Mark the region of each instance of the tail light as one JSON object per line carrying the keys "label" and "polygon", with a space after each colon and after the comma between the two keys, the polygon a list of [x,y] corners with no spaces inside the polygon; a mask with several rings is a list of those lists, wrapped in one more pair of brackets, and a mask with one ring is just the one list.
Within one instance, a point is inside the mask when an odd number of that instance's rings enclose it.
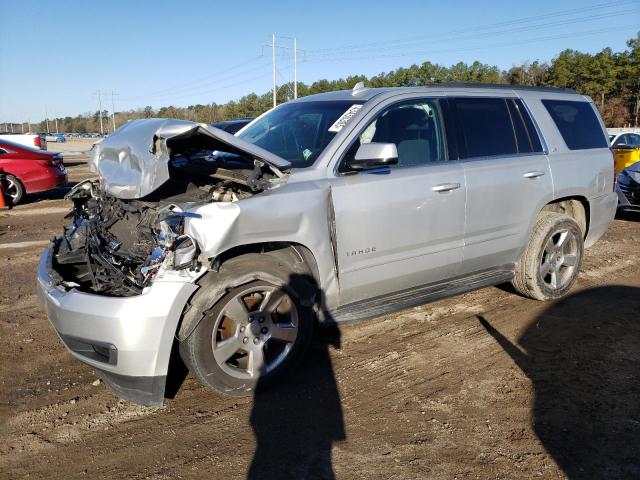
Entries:
{"label": "tail light", "polygon": [[34,139],[34,145],[35,147],[42,148],[42,140],[40,136],[38,135],[36,135]]}

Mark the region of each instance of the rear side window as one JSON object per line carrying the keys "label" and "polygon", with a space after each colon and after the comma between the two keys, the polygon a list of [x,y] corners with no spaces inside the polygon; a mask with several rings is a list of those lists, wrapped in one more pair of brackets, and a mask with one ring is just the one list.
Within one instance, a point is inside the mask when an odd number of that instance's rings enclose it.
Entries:
{"label": "rear side window", "polygon": [[586,102],[576,101],[542,100],[543,104],[551,116],[562,136],[567,146],[571,150],[575,150],[601,148],[609,148],[609,143],[590,103]]}
{"label": "rear side window", "polygon": [[518,152],[517,145],[511,118],[506,101],[502,99],[488,98],[457,98],[454,102],[458,124],[466,151],[461,152],[464,158],[514,154]]}

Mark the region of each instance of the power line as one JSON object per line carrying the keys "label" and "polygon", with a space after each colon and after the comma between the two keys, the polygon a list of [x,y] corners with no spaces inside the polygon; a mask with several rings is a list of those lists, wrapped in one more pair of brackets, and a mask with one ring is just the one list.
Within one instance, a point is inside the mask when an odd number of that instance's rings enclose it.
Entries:
{"label": "power line", "polygon": [[[172,94],[168,92],[164,94],[160,94],[143,96],[145,103],[151,101],[155,102],[169,98],[178,98],[201,93],[205,93],[212,90],[212,85],[203,85],[184,89],[171,90],[175,93]],[[216,83],[241,77],[246,77],[247,74],[255,71],[264,69],[269,63],[264,63],[234,74],[224,76],[224,75],[216,79]],[[128,104],[135,102],[137,97],[128,97],[120,99]]]}
{"label": "power line", "polygon": [[[516,25],[538,20],[567,16],[577,13],[584,13],[592,11],[622,6],[633,5],[637,5],[637,0],[626,0],[601,3],[583,7],[550,12],[533,16],[519,18],[488,24],[474,26],[474,32]],[[442,32],[438,32],[408,37],[403,39],[381,40],[382,41],[343,45],[336,47],[330,47],[319,49],[309,50],[309,55],[314,55],[323,52],[350,51],[363,47],[382,46],[392,44],[409,42],[415,40],[434,38],[439,38],[446,34],[448,36],[468,33],[468,29],[464,28]]]}
{"label": "power line", "polygon": [[[586,17],[571,19],[507,29],[493,32],[475,33],[464,35],[459,35],[454,38],[448,38],[444,36],[434,40],[428,40],[429,44],[442,43],[450,43],[453,41],[462,41],[511,34],[515,32],[522,32],[572,24],[588,21],[600,21],[605,18],[609,18],[628,15],[635,12],[632,10],[605,14],[600,14]],[[371,47],[356,49],[351,49],[343,54],[363,53],[369,51],[387,51],[419,45],[427,42],[427,40],[422,40],[390,46]],[[325,53],[315,54],[309,53],[309,59],[320,58],[343,55],[339,53]]]}
{"label": "power line", "polygon": [[[124,98],[124,100],[129,101],[153,97],[177,90],[206,87],[206,85],[196,85],[200,83],[206,82],[215,77],[217,81],[242,74],[242,72],[229,76],[224,74],[220,77],[221,70],[217,71],[198,78],[169,87],[143,94]],[[257,56],[230,67],[224,69],[224,72],[229,72],[247,65],[261,59],[261,56]]]}
{"label": "power line", "polygon": [[[172,101],[183,98],[190,97],[194,95],[209,95],[240,85],[252,82],[266,77],[271,76],[271,72],[265,72],[265,73],[238,81],[234,81],[230,83],[221,85],[214,88],[206,91],[197,93],[191,92],[186,93],[182,92],[158,100],[156,101],[160,103],[164,103],[168,101]],[[287,70],[292,67],[287,67],[282,69],[283,71]]]}
{"label": "power line", "polygon": [[349,57],[319,58],[309,59],[308,61],[322,62],[343,61],[363,60],[385,58],[392,58],[439,53],[448,53],[462,51],[469,51],[480,50],[488,48],[499,48],[559,39],[582,36],[586,36],[614,31],[619,31],[626,28],[637,28],[637,24],[629,24],[603,29],[567,33],[550,36],[531,38],[506,44],[502,42],[477,46],[467,46],[436,50],[425,50],[387,54]]}

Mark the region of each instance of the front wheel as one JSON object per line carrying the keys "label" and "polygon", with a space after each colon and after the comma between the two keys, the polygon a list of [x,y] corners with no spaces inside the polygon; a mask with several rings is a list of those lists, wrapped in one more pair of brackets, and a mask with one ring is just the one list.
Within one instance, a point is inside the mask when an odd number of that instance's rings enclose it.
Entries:
{"label": "front wheel", "polygon": [[191,334],[180,345],[181,356],[191,371],[202,384],[218,393],[228,396],[250,396],[256,389],[268,386],[278,380],[301,359],[310,342],[314,324],[312,308],[302,305],[297,294],[295,281],[282,285],[278,285],[262,280],[255,280],[230,290],[207,312]]}
{"label": "front wheel", "polygon": [[526,248],[523,254],[516,264],[515,275],[512,283],[515,289],[524,296],[538,300],[549,300],[563,297],[570,289],[576,281],[581,265],[584,247],[582,231],[574,219],[566,215],[553,212],[542,212],[537,220]]}

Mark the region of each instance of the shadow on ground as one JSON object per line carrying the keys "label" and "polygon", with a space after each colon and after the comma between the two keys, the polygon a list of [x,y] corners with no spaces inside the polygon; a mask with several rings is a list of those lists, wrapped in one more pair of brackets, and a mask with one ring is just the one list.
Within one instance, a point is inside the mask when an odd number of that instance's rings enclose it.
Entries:
{"label": "shadow on ground", "polygon": [[640,288],[617,286],[608,286],[583,291],[555,303],[536,319],[514,345],[481,316],[480,322],[532,381],[535,391],[535,403],[533,409],[533,427],[542,444],[569,478],[576,479],[606,478],[611,479],[640,478]]}
{"label": "shadow on ground", "polygon": [[640,211],[631,211],[617,210],[615,218],[618,220],[626,221],[639,222],[640,220]]}
{"label": "shadow on ground", "polygon": [[[253,480],[262,479],[334,479],[331,453],[332,443],[346,439],[342,408],[330,355],[330,347],[341,348],[341,335],[339,329],[324,312],[331,325],[316,329],[310,350],[300,365],[287,375],[286,381],[273,388],[266,388],[260,381],[256,389],[250,421],[256,437],[256,450],[246,478]],[[304,275],[304,281],[311,285],[314,292],[319,290],[312,277]],[[300,285],[294,274],[290,280],[290,285]]]}

